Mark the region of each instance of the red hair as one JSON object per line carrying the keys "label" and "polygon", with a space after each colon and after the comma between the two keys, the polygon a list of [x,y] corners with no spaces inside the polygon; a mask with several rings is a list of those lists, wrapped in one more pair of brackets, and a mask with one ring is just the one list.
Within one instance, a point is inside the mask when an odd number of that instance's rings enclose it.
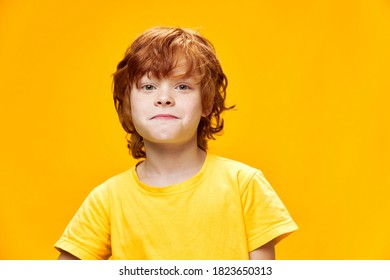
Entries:
{"label": "red hair", "polygon": [[146,74],[159,78],[169,77],[180,59],[185,59],[187,70],[184,76],[196,76],[200,81],[202,104],[203,111],[209,113],[206,117],[202,117],[198,126],[197,135],[198,147],[206,151],[208,140],[215,139],[214,135],[222,131],[224,123],[220,113],[233,107],[225,107],[227,79],[216,56],[214,47],[209,41],[193,30],[181,28],[157,27],[149,30],[137,37],[125,53],[125,57],[120,61],[113,76],[113,94],[115,106],[121,123],[124,129],[131,136],[128,140],[128,148],[134,158],[142,158],[146,157],[142,138],[135,129],[132,121],[131,112],[130,95],[132,87]]}

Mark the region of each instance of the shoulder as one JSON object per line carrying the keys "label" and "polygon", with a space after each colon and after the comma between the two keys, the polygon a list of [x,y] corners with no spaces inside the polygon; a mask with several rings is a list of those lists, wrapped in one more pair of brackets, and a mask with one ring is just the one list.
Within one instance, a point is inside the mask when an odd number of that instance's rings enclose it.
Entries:
{"label": "shoulder", "polygon": [[131,168],[126,170],[106,180],[103,184],[110,186],[114,186],[126,184],[131,180],[132,176],[132,171],[133,167]]}
{"label": "shoulder", "polygon": [[224,172],[226,172],[232,175],[243,176],[253,176],[257,173],[261,173],[261,171],[260,170],[242,162],[235,160],[223,157],[217,155],[211,154],[210,157],[215,169],[220,170]]}
{"label": "shoulder", "polygon": [[109,213],[113,199],[121,198],[126,191],[128,187],[131,176],[131,170],[127,170],[108,179],[99,185],[92,189],[87,197],[84,201],[82,208],[91,210],[96,211],[104,210],[105,213]]}
{"label": "shoulder", "polygon": [[91,195],[97,196],[103,198],[107,198],[111,192],[119,192],[129,186],[130,182],[132,178],[132,174],[131,169],[129,169],[111,177],[99,185],[94,188],[91,193]]}
{"label": "shoulder", "polygon": [[210,157],[213,175],[223,178],[229,179],[231,182],[235,182],[240,185],[243,186],[247,185],[250,181],[252,181],[254,177],[263,177],[261,170],[239,161],[211,154]]}

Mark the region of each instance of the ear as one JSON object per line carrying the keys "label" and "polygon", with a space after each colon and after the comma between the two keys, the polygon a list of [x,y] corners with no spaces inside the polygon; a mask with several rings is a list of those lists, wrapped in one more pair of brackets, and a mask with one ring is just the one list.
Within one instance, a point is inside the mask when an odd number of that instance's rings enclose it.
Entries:
{"label": "ear", "polygon": [[204,117],[208,117],[210,114],[212,110],[212,106],[213,108],[212,104],[211,106],[208,107],[210,108],[203,108],[202,113],[202,115],[200,116]]}
{"label": "ear", "polygon": [[209,95],[202,95],[202,117],[208,117],[211,113],[213,109],[215,101],[214,100],[214,95],[213,97],[210,93]]}

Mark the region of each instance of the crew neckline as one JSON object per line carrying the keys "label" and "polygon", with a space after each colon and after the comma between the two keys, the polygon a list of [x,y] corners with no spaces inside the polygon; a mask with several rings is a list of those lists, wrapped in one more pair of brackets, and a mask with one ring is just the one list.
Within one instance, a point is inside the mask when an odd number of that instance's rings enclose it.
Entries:
{"label": "crew neckline", "polygon": [[140,191],[159,196],[163,196],[172,194],[176,194],[188,191],[192,189],[197,187],[206,177],[206,173],[210,172],[212,163],[212,158],[214,158],[214,155],[207,152],[206,157],[200,170],[196,174],[189,178],[179,183],[161,187],[154,186],[148,185],[144,183],[140,180],[136,171],[137,164],[132,167],[130,171],[131,171],[131,175]]}

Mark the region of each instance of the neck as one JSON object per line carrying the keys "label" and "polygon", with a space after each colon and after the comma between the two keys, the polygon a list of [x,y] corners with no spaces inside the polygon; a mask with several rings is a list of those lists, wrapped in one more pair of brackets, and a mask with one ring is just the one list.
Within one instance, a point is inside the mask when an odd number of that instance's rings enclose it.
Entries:
{"label": "neck", "polygon": [[137,175],[142,182],[149,185],[162,187],[182,182],[195,175],[202,167],[206,157],[206,152],[197,147],[196,140],[195,143],[188,143],[181,145],[158,144],[145,142],[146,160],[137,166]]}

